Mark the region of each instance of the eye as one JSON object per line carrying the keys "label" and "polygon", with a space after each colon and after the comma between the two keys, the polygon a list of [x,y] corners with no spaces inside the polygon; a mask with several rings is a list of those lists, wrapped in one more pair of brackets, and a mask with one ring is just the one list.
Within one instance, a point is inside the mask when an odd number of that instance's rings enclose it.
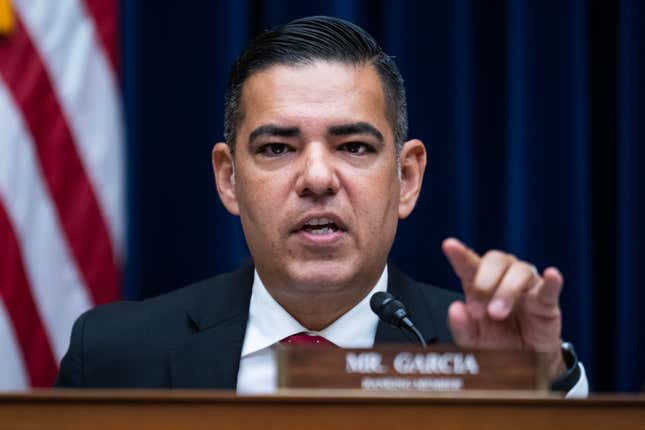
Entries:
{"label": "eye", "polygon": [[285,154],[293,149],[286,144],[280,143],[269,143],[259,147],[257,152],[268,157],[277,157]]}
{"label": "eye", "polygon": [[369,153],[375,152],[374,148],[370,145],[363,142],[348,142],[341,145],[338,149],[356,155],[361,155]]}

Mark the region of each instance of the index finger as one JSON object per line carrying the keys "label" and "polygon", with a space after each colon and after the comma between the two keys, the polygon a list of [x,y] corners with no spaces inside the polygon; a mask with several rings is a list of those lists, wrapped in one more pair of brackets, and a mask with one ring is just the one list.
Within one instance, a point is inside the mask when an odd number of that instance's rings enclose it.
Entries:
{"label": "index finger", "polygon": [[454,271],[461,281],[464,289],[468,289],[472,284],[481,262],[481,257],[456,238],[446,238],[442,244],[442,249],[450,263]]}

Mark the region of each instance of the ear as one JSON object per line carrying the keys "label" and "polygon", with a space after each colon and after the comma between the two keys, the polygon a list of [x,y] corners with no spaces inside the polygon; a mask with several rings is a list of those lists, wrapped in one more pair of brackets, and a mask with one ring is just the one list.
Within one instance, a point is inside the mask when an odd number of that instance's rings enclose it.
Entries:
{"label": "ear", "polygon": [[217,190],[220,198],[223,204],[230,213],[234,215],[239,215],[239,208],[236,195],[235,184],[235,168],[233,155],[229,147],[226,143],[220,142],[213,147],[212,154],[212,165],[216,183]]}
{"label": "ear", "polygon": [[401,150],[400,157],[400,189],[399,212],[399,218],[403,219],[409,216],[416,204],[421,189],[426,163],[426,151],[423,142],[417,139],[406,141]]}

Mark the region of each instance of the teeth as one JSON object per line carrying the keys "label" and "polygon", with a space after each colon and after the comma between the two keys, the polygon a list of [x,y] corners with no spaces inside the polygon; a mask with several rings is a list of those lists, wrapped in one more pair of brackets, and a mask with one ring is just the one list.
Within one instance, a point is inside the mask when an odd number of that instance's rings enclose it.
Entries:
{"label": "teeth", "polygon": [[315,218],[317,219],[312,219],[307,222],[306,225],[314,226],[319,225],[321,225],[332,224],[333,222],[334,221],[328,218]]}
{"label": "teeth", "polygon": [[321,235],[330,234],[335,231],[333,229],[328,227],[324,227],[324,228],[313,229],[312,228],[311,233],[318,235]]}

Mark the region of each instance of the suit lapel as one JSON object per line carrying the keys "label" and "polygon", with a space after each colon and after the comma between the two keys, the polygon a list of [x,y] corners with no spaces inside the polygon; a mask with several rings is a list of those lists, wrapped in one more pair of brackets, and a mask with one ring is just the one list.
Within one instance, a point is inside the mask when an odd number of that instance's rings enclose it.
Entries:
{"label": "suit lapel", "polygon": [[235,389],[242,347],[248,319],[248,313],[253,277],[253,267],[249,266],[239,271],[217,278],[217,282],[204,289],[204,294],[196,297],[193,305],[186,310],[188,320],[194,329],[194,333],[186,343],[169,354],[171,388],[206,388]]}
{"label": "suit lapel", "polygon": [[[186,309],[188,323],[194,328],[194,333],[187,342],[169,354],[170,368],[169,367],[170,383],[171,388],[203,388],[236,389],[241,350],[245,336],[253,277],[253,266],[248,266],[236,272],[219,277],[204,289],[202,294],[196,296],[192,306]],[[388,268],[388,291],[405,304],[412,319],[428,343],[432,343],[443,336],[433,321],[434,315],[432,307],[423,293],[422,287],[391,265]],[[392,343],[415,343],[399,329],[379,321],[375,339],[375,344]]]}
{"label": "suit lapel", "polygon": [[[404,304],[408,311],[410,317],[425,339],[428,344],[436,342],[437,338],[437,331],[433,319],[432,311],[428,303],[419,286],[411,279],[401,273],[397,268],[390,264],[388,267],[388,291]],[[408,336],[401,329],[391,326],[383,321],[379,321],[375,339],[375,344],[391,343],[416,343],[412,335]]]}

